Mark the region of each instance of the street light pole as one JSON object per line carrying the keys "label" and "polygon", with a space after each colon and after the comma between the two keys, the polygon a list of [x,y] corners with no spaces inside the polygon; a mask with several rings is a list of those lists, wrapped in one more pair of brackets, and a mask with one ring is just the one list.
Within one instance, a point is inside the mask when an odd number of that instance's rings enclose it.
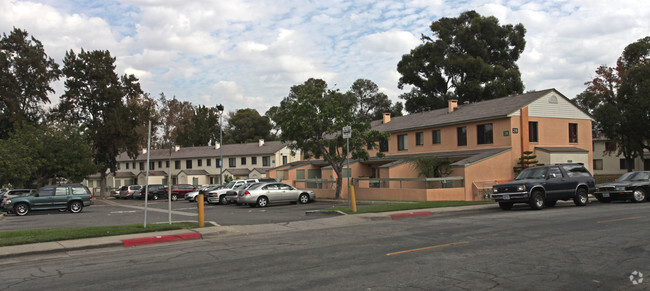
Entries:
{"label": "street light pole", "polygon": [[224,109],[223,105],[221,104],[220,104],[216,106],[219,113],[219,117],[220,137],[220,142],[219,140],[220,146],[219,145],[220,152],[220,156],[219,163],[220,169],[219,184],[222,185],[223,183],[222,179],[223,171],[223,157],[222,150],[223,146],[222,141],[222,117]]}

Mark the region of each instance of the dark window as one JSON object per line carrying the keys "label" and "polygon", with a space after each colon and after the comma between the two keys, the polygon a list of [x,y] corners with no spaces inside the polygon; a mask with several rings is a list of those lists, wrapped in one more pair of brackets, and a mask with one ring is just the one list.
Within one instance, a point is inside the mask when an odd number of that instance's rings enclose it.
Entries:
{"label": "dark window", "polygon": [[408,135],[404,134],[405,135],[398,135],[398,150],[401,151],[408,150]]}
{"label": "dark window", "polygon": [[129,163],[128,162],[124,164],[126,164],[126,169],[129,169]]}
{"label": "dark window", "polygon": [[578,125],[574,123],[569,123],[569,142],[572,143],[577,143],[578,141]]}
{"label": "dark window", "polygon": [[603,160],[601,159],[595,159],[593,160],[594,170],[603,170]]}
{"label": "dark window", "polygon": [[177,160],[175,162],[175,169],[180,169],[181,167],[181,161]]}
{"label": "dark window", "polygon": [[617,147],[616,146],[616,142],[612,141],[608,141],[606,142],[605,143],[605,150],[611,152],[616,151]]}
{"label": "dark window", "polygon": [[220,168],[221,164],[221,160],[218,158],[216,158],[215,161],[215,166],[218,168]]}
{"label": "dark window", "polygon": [[477,144],[492,144],[493,142],[493,133],[492,124],[490,123],[488,124],[483,124],[477,125]]}
{"label": "dark window", "polygon": [[424,144],[424,137],[423,132],[416,132],[416,146],[419,146]]}
{"label": "dark window", "polygon": [[440,130],[433,130],[432,133],[432,143],[435,144],[441,144],[441,134]]}
{"label": "dark window", "polygon": [[229,158],[229,167],[236,167],[236,158]]}
{"label": "dark window", "polygon": [[650,171],[650,159],[644,159],[644,171]]}
{"label": "dark window", "polygon": [[150,163],[149,161],[149,170],[155,170],[155,162],[151,161]]}
{"label": "dark window", "polygon": [[136,169],[136,162],[132,162],[132,169]]}
{"label": "dark window", "polygon": [[192,169],[192,160],[186,160],[186,169]]}
{"label": "dark window", "polygon": [[266,156],[262,158],[263,166],[265,167],[269,167],[270,165],[270,156]]}
{"label": "dark window", "polygon": [[144,162],[140,162],[139,165],[139,167],[141,171],[145,170],[145,164]]}
{"label": "dark window", "polygon": [[120,170],[121,164],[119,163],[117,163],[117,170]]}
{"label": "dark window", "polygon": [[251,163],[252,165],[256,165],[257,163],[257,157],[251,157]]}
{"label": "dark window", "polygon": [[162,168],[162,161],[158,161],[158,168]]}
{"label": "dark window", "polygon": [[206,159],[206,166],[209,166],[207,167],[211,166],[211,159]]}
{"label": "dark window", "polygon": [[202,159],[197,159],[197,167],[201,167],[202,165]]}
{"label": "dark window", "polygon": [[286,156],[282,156],[282,161],[283,165],[287,164],[288,160],[288,157]]}
{"label": "dark window", "polygon": [[538,142],[538,122],[529,122],[529,142]]}
{"label": "dark window", "polygon": [[241,165],[246,165],[247,159],[246,157],[242,157],[241,160]]}
{"label": "dark window", "polygon": [[[620,168],[621,170],[625,170],[629,167],[627,167],[628,164],[626,159],[620,159]],[[632,160],[632,167],[630,168],[633,168],[634,167],[633,162]]]}
{"label": "dark window", "polygon": [[467,144],[467,131],[466,127],[458,127],[457,130],[457,142],[458,146],[466,146]]}
{"label": "dark window", "polygon": [[166,168],[170,168],[170,162],[168,161],[164,162],[166,163]]}
{"label": "dark window", "polygon": [[389,150],[389,144],[388,140],[383,140],[385,141],[380,141],[379,146],[380,152],[388,152]]}

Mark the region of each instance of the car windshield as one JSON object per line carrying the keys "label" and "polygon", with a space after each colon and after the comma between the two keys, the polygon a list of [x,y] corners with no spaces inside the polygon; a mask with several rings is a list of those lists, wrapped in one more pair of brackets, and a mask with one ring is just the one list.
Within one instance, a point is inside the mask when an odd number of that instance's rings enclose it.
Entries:
{"label": "car windshield", "polygon": [[527,168],[522,171],[515,179],[515,180],[536,179],[544,179],[545,177],[546,172],[546,168]]}
{"label": "car windshield", "polygon": [[650,180],[650,172],[629,172],[624,174],[617,179],[617,181],[646,181]]}
{"label": "car windshield", "polygon": [[232,189],[235,184],[235,182],[233,181],[230,182],[223,188]]}

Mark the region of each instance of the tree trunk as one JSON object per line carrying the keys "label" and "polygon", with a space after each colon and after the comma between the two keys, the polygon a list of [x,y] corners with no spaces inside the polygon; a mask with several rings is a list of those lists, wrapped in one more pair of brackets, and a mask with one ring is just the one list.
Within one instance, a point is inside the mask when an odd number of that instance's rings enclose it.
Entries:
{"label": "tree trunk", "polygon": [[630,172],[634,171],[634,158],[629,157],[625,157],[626,163],[627,171]]}
{"label": "tree trunk", "polygon": [[341,197],[342,183],[342,179],[341,175],[337,175],[336,182],[336,192],[335,199],[340,199]]}
{"label": "tree trunk", "polygon": [[106,170],[104,169],[102,169],[100,175],[100,197],[105,198],[107,198],[106,185]]}

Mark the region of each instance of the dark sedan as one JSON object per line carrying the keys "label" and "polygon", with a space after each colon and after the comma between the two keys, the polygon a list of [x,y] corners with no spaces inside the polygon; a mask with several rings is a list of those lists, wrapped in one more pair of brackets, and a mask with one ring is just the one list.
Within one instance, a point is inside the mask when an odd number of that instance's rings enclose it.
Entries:
{"label": "dark sedan", "polygon": [[598,185],[597,190],[593,195],[601,202],[607,203],[613,200],[630,200],[633,202],[641,202],[647,199],[647,195],[650,190],[650,171],[639,171],[635,172],[629,172],[622,175],[615,181],[611,183]]}

